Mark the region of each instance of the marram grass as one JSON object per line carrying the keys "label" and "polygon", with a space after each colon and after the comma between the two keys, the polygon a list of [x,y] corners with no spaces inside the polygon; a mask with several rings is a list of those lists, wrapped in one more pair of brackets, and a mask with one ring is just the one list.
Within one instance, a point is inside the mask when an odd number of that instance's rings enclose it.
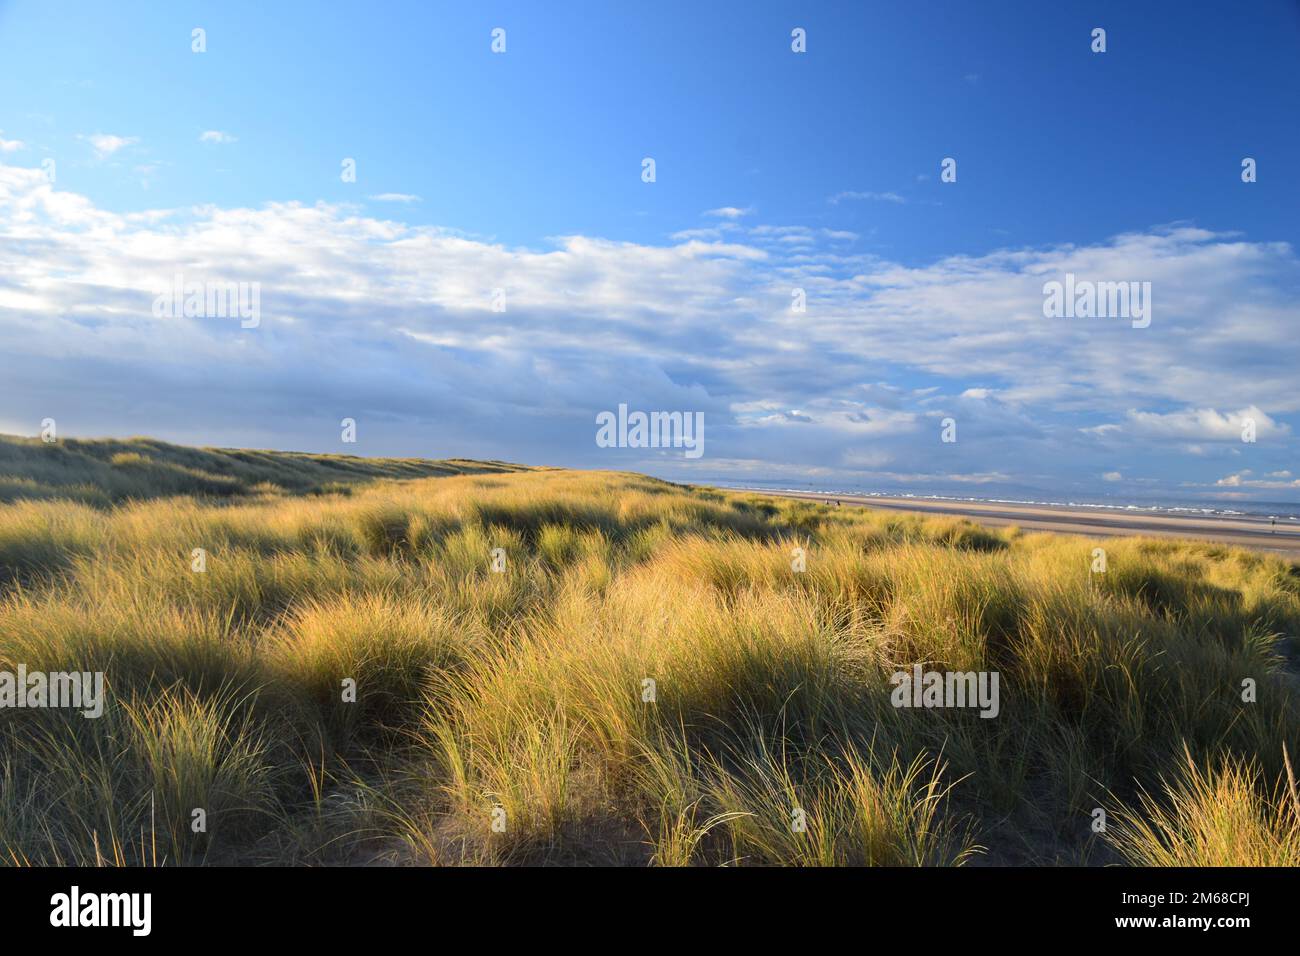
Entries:
{"label": "marram grass", "polygon": [[[1092,574],[1092,539],[980,529],[966,522],[689,489],[635,475],[197,450],[135,440],[43,449],[33,443],[1,443],[0,669],[104,671],[108,697],[100,720],[59,709],[0,709],[0,860],[21,864],[306,864],[955,865],[1014,864],[1293,865],[1300,861],[1300,802],[1287,758],[1300,754],[1300,690],[1294,664],[1300,627],[1300,570],[1278,558],[1195,542],[1106,540],[1107,573]],[[916,664],[933,671],[998,671],[1001,701],[994,720],[968,708],[896,709],[889,677]]]}

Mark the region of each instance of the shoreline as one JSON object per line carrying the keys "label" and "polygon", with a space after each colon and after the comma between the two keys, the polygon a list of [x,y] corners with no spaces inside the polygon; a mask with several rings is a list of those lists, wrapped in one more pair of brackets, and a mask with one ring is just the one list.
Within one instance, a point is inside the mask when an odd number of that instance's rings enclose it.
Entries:
{"label": "shoreline", "polygon": [[1027,531],[1040,531],[1098,537],[1147,536],[1203,540],[1277,554],[1300,561],[1300,528],[1293,522],[1280,522],[1274,527],[1267,518],[1248,515],[1224,516],[1138,512],[1065,505],[1023,505],[998,502],[975,502],[814,492],[752,490],[755,494],[827,502],[841,501],[846,506],[968,518],[980,524],[992,527],[1017,526]]}

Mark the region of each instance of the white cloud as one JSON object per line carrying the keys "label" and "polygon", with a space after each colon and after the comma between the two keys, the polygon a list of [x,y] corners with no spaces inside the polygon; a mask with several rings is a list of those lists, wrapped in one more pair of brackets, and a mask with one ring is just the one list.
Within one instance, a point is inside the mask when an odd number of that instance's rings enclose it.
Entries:
{"label": "white cloud", "polygon": [[198,140],[203,143],[214,144],[228,144],[237,142],[237,137],[230,133],[218,130],[208,130],[201,133]]}
{"label": "white cloud", "polygon": [[732,206],[726,206],[705,211],[705,215],[715,217],[734,220],[752,214],[754,211],[752,207],[739,208]]}
{"label": "white cloud", "polygon": [[903,434],[916,431],[918,416],[915,412],[878,407],[855,401],[815,399],[801,409],[788,409],[770,401],[745,402],[733,403],[730,408],[740,426],[765,427],[789,425],[816,424],[827,430],[846,436],[879,436]]}
{"label": "white cloud", "polygon": [[1300,488],[1300,479],[1290,480],[1278,480],[1269,475],[1270,480],[1250,478],[1254,471],[1247,469],[1221,478],[1215,483],[1217,486],[1265,490],[1286,490]]}
{"label": "white cloud", "polygon": [[378,202],[387,202],[407,204],[421,202],[422,198],[418,195],[392,192],[369,195],[368,199]]}
{"label": "white cloud", "polygon": [[138,137],[126,137],[110,134],[97,133],[88,135],[79,134],[78,139],[88,142],[94,150],[98,158],[102,159],[111,156],[120,150],[128,146],[133,145],[139,142]]}
{"label": "white cloud", "polygon": [[828,201],[832,204],[838,204],[845,201],[872,201],[887,202],[897,204],[906,204],[906,199],[897,193],[890,191],[885,192],[863,191],[843,191],[830,197]]}
{"label": "white cloud", "polygon": [[[26,144],[19,140],[8,140],[0,136],[0,153],[10,153],[19,151],[26,148]],[[1,129],[0,133],[4,133]]]}
{"label": "white cloud", "polygon": [[808,227],[800,225],[786,226],[764,224],[752,227],[747,231],[751,236],[773,237],[797,236],[811,238],[814,232]]}
{"label": "white cloud", "polygon": [[1235,412],[1222,413],[1212,408],[1190,408],[1168,413],[1158,413],[1130,410],[1125,421],[1121,423],[1110,423],[1088,429],[1092,433],[1104,435],[1119,433],[1136,438],[1202,441],[1241,441],[1247,422],[1253,422],[1256,438],[1269,438],[1289,433],[1289,426],[1276,421],[1257,407],[1251,406]]}
{"label": "white cloud", "polygon": [[674,233],[669,237],[675,241],[686,241],[697,239],[713,241],[722,239],[726,234],[728,223],[720,227],[701,228],[682,230]]}

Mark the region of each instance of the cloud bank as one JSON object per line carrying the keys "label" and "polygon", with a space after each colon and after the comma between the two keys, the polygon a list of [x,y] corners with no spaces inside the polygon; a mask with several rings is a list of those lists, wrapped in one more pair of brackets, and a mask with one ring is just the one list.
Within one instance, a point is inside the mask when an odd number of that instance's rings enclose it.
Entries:
{"label": "cloud bank", "polygon": [[[1179,225],[1123,235],[1097,245],[1003,250],[915,265],[855,252],[855,235],[801,225],[757,223],[738,206],[711,210],[716,224],[649,245],[582,236],[557,236],[541,248],[508,247],[451,230],[374,217],[353,205],[274,203],[255,209],[205,207],[118,214],[49,184],[40,170],[0,165],[0,325],[6,393],[0,429],[33,434],[41,418],[55,416],[64,435],[146,433],[183,441],[409,455],[464,455],[591,467],[639,468],[674,477],[940,491],[977,485],[1016,489],[1266,496],[1291,482],[1226,482],[1229,475],[1273,473],[1295,465],[1293,419],[1300,408],[1296,295],[1300,270],[1291,247]],[[705,458],[595,446],[595,415],[623,403],[635,408],[705,412],[709,435]],[[1098,281],[1150,281],[1153,305],[1151,327],[1135,330],[1126,319],[1045,319],[1042,286],[1068,273]],[[237,319],[155,317],[152,302],[180,276],[188,282],[260,284],[261,321],[243,329]],[[338,445],[340,418],[358,420],[358,445]],[[940,442],[941,422],[955,421],[958,441]],[[1255,421],[1256,442],[1239,440],[1246,418]]]}

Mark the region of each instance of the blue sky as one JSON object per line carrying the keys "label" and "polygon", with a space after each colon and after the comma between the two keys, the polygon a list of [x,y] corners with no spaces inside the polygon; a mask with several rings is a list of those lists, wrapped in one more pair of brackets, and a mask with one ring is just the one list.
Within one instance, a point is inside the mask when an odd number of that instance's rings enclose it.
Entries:
{"label": "blue sky", "polygon": [[[1300,194],[1290,162],[1300,151],[1300,5],[1279,0],[1242,7],[1188,3],[630,4],[56,4],[0,1],[0,364],[7,365],[0,430],[33,434],[48,415],[69,435],[141,433],[190,442],[409,455],[470,455],[585,467],[634,468],[672,477],[993,495],[1011,492],[1235,500],[1300,498],[1296,227]],[[704,412],[706,455],[596,447],[594,414],[623,402],[634,408]],[[1139,330],[1118,319],[1045,319],[1041,285],[1069,271],[1097,281],[1152,282],[1153,322]],[[260,282],[263,322],[252,330],[219,318],[157,319],[149,305],[177,271],[199,280]],[[340,448],[338,421],[357,418],[359,442]],[[790,289],[806,289],[808,312],[791,314]],[[940,421],[958,422],[958,442],[939,444]],[[942,158],[957,159],[957,182],[940,182]],[[1241,182],[1242,158],[1258,161],[1258,182]],[[791,52],[792,28],[807,30],[807,53]],[[506,53],[491,52],[491,30],[506,29]],[[1093,27],[1106,29],[1106,52],[1091,52]],[[206,30],[207,52],[191,52],[193,28]],[[655,158],[656,182],[641,181],[642,158]],[[494,288],[506,289],[505,313],[488,306]],[[356,160],[356,182],[340,180],[343,159]],[[1244,420],[1256,422],[1257,442],[1239,440]]]}

